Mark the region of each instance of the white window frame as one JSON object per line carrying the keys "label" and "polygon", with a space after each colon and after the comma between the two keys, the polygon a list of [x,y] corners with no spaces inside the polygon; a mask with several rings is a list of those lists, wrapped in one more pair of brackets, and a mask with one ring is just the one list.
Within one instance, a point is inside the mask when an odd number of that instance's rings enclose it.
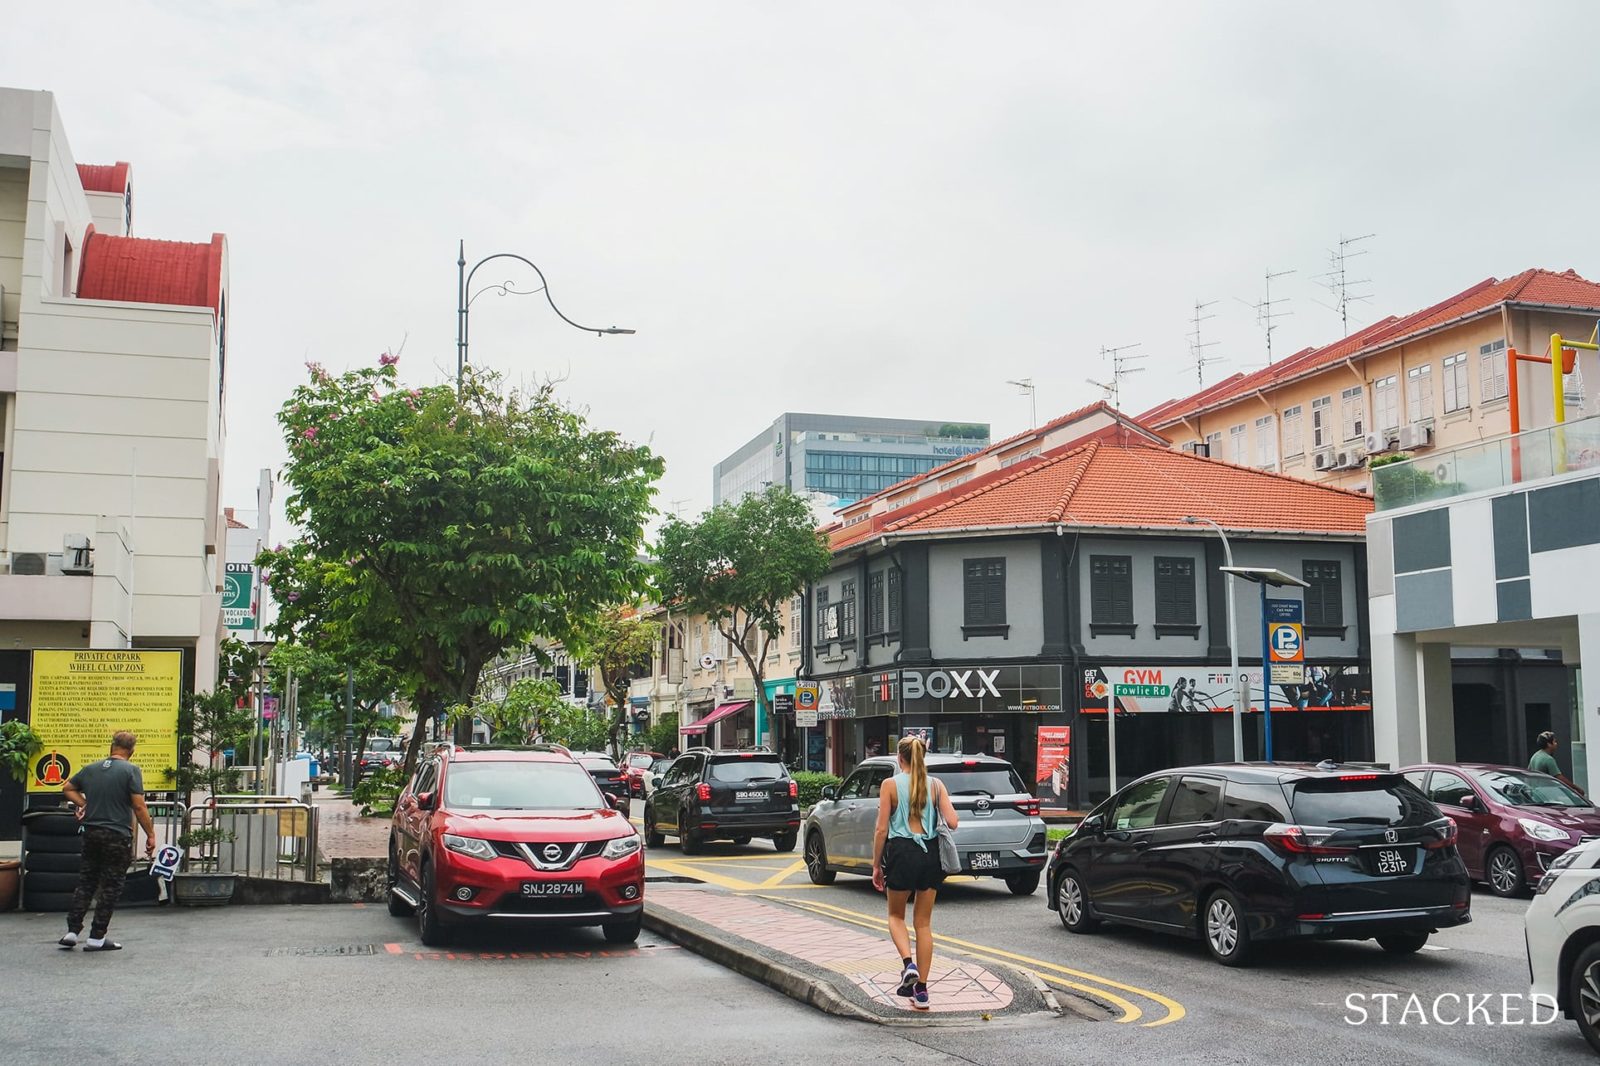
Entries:
{"label": "white window frame", "polygon": [[1341,422],[1344,442],[1360,440],[1365,436],[1365,391],[1363,386],[1357,385],[1341,391]]}
{"label": "white window frame", "polygon": [[1331,432],[1332,396],[1323,396],[1313,400],[1311,405],[1312,423],[1312,448],[1319,451],[1332,446]]}
{"label": "white window frame", "polygon": [[1282,416],[1282,431],[1284,454],[1285,459],[1303,456],[1303,409],[1300,404],[1284,409]]}
{"label": "white window frame", "polygon": [[1255,444],[1256,466],[1265,469],[1276,468],[1277,461],[1276,420],[1273,415],[1269,414],[1255,420]]}
{"label": "white window frame", "polygon": [[1246,433],[1247,427],[1244,423],[1230,427],[1229,434],[1229,451],[1228,460],[1238,465],[1247,465],[1246,446]]}
{"label": "white window frame", "polygon": [[1374,409],[1372,422],[1375,429],[1379,431],[1390,431],[1399,429],[1399,392],[1397,375],[1388,375],[1373,382]]}
{"label": "white window frame", "polygon": [[1409,368],[1406,373],[1406,387],[1407,421],[1413,424],[1432,419],[1434,413],[1432,379],[1432,363],[1427,363]]}
{"label": "white window frame", "polygon": [[1509,395],[1507,348],[1505,339],[1501,339],[1479,346],[1480,403],[1486,403],[1505,398]]}
{"label": "white window frame", "polygon": [[1444,413],[1449,414],[1469,408],[1471,404],[1466,352],[1444,357],[1442,365],[1443,371],[1442,377]]}
{"label": "white window frame", "polygon": [[1216,459],[1223,459],[1222,450],[1223,435],[1219,430],[1206,435],[1204,439],[1207,449],[1207,456]]}

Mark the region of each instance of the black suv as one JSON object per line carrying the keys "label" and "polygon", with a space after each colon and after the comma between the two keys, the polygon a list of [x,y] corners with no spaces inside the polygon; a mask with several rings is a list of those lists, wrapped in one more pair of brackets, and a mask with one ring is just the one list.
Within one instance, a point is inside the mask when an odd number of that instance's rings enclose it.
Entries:
{"label": "black suv", "polygon": [[1243,965],[1256,941],[1287,938],[1375,939],[1391,953],[1416,953],[1434,931],[1470,922],[1470,882],[1456,846],[1457,826],[1401,775],[1370,767],[1343,767],[1327,762],[1315,766],[1265,763],[1198,766],[1168,770],[1139,779],[1096,807],[1055,850],[1048,873],[1048,902],[1068,931],[1086,934],[1102,919],[1201,938],[1214,958],[1225,965]]}
{"label": "black suv", "polygon": [[797,784],[777,756],[769,751],[720,751],[696,748],[679,756],[663,774],[644,808],[644,825],[647,847],[661,847],[666,834],[677,835],[684,854],[696,854],[706,840],[729,839],[742,846],[757,836],[769,836],[777,852],[791,851],[796,845],[800,821]]}

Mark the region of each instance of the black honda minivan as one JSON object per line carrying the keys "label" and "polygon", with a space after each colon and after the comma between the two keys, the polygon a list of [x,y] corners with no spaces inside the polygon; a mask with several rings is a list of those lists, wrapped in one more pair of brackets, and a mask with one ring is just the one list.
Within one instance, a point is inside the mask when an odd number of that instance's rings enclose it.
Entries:
{"label": "black honda minivan", "polygon": [[1470,881],[1456,847],[1456,826],[1403,777],[1380,769],[1324,763],[1315,765],[1253,763],[1209,765],[1167,770],[1138,779],[1096,807],[1054,851],[1048,873],[1048,904],[1069,932],[1087,933],[1103,920],[1202,938],[1214,958],[1227,966],[1246,963],[1255,942],[1282,938],[1375,939],[1386,952],[1418,952],[1434,931],[1470,922]]}

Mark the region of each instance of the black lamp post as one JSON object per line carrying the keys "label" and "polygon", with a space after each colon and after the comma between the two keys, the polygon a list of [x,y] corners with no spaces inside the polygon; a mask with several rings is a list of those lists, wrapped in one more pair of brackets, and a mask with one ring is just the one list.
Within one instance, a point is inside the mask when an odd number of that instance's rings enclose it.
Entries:
{"label": "black lamp post", "polygon": [[478,269],[487,263],[501,258],[517,260],[531,268],[541,281],[539,289],[528,291],[512,289],[509,282],[489,287],[497,289],[502,293],[527,294],[543,291],[553,311],[566,323],[575,328],[598,335],[615,334],[634,334],[636,330],[616,327],[600,328],[581,325],[564,314],[554,302],[542,271],[530,259],[514,253],[496,253],[482,259],[467,270],[463,240],[458,250],[458,333],[457,338],[458,360],[458,390],[461,384],[468,358],[470,305],[477,294],[470,294],[472,279]]}

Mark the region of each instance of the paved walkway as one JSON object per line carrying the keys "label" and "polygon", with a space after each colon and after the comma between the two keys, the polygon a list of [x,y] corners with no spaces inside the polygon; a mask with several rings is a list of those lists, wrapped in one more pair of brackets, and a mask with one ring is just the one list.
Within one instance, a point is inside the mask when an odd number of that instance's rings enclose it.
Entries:
{"label": "paved walkway", "polygon": [[332,794],[318,793],[313,796],[313,803],[318,809],[318,850],[326,859],[363,858],[386,858],[390,819],[386,817],[361,817],[360,808],[347,799]]}
{"label": "paved walkway", "polygon": [[[743,941],[759,953],[807,974],[812,980],[831,984],[844,998],[887,1020],[916,1014],[908,1000],[896,994],[901,964],[887,935],[869,934],[844,923],[802,913],[788,906],[709,889],[651,885],[646,910],[696,924],[720,940],[733,943]],[[929,982],[931,1012],[957,1018],[1038,1011],[1048,1006],[1039,989],[1015,972],[1004,974],[971,960],[938,950]]]}

